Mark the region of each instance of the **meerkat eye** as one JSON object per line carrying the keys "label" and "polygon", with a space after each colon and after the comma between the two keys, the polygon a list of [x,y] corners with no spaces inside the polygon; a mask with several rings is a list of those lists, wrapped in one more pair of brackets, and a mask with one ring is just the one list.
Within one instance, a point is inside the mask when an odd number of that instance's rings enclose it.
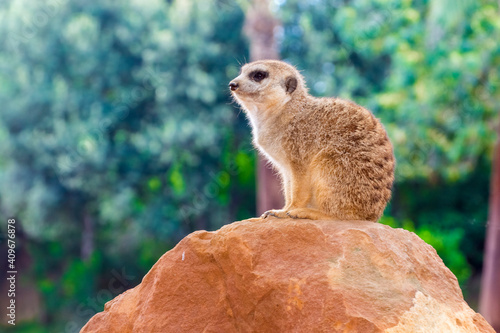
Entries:
{"label": "meerkat eye", "polygon": [[263,71],[255,71],[251,73],[250,74],[250,78],[256,82],[259,82],[268,77],[268,73]]}

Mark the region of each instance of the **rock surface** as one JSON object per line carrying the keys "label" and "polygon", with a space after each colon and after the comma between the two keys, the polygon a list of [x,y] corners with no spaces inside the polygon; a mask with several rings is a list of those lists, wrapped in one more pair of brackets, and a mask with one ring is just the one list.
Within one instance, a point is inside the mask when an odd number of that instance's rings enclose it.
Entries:
{"label": "rock surface", "polygon": [[269,218],[265,220],[255,219],[232,223],[214,232],[198,231],[186,237],[173,249],[162,256],[138,286],[125,292],[106,304],[104,311],[95,315],[80,332],[97,332],[212,332],[216,333],[247,332],[358,332],[362,333],[379,332],[397,333],[404,332],[440,333],[449,332],[495,332],[482,316],[474,312],[464,301],[456,278],[445,266],[434,250],[413,233],[370,222],[316,221]]}

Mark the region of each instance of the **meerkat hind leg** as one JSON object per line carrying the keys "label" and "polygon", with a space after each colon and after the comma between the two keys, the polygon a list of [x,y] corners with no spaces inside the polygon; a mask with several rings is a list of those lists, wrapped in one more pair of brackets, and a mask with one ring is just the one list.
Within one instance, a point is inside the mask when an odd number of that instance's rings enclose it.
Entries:
{"label": "meerkat hind leg", "polygon": [[[285,182],[285,191],[287,202],[286,206],[281,210],[272,210],[264,213],[262,217],[273,216],[280,218],[298,218],[321,219],[325,218],[326,214],[324,214],[319,211],[307,208],[305,208],[310,201],[312,192],[310,187],[309,178],[303,175],[291,175],[291,177],[286,179],[291,181]],[[290,214],[294,212],[297,214]],[[307,211],[309,214],[305,215]]]}
{"label": "meerkat hind leg", "polygon": [[[294,186],[292,194],[293,202],[287,214],[290,218],[299,219],[324,220],[331,220],[337,218],[323,210],[321,205],[318,205],[318,197],[324,196],[323,193],[318,193],[318,190],[322,190],[324,186],[324,177],[317,177],[316,174],[318,172],[317,167],[317,161],[313,161],[306,172],[294,178],[295,182],[293,184]],[[329,194],[330,188],[327,187],[327,195]]]}

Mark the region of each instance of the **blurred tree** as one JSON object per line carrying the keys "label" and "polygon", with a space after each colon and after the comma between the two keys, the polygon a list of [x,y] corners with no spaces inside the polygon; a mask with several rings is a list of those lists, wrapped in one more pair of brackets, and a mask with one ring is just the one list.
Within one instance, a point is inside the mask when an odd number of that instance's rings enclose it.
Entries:
{"label": "blurred tree", "polygon": [[[278,50],[274,34],[279,23],[274,17],[270,9],[270,4],[268,0],[253,0],[246,11],[246,19],[244,29],[249,39],[251,61],[270,59],[279,59]],[[259,215],[269,210],[284,207],[284,199],[281,188],[281,181],[278,174],[273,169],[269,162],[263,157],[259,155],[257,170],[258,170],[257,179],[257,214]]]}

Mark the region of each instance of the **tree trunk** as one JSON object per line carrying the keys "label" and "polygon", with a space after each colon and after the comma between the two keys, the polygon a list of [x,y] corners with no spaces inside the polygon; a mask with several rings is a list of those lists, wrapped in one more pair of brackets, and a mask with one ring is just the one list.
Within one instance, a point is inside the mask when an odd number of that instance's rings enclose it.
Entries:
{"label": "tree trunk", "polygon": [[94,247],[94,224],[91,216],[85,211],[83,219],[83,226],[81,244],[81,257],[83,261],[88,260],[93,251]]}
{"label": "tree trunk", "polygon": [[[274,34],[275,29],[279,22],[273,16],[269,8],[269,0],[253,0],[250,7],[247,12],[244,30],[250,41],[250,57],[252,61],[267,59],[279,59],[278,50]],[[284,204],[284,200],[281,188],[281,183],[279,177],[263,157],[259,155],[257,169],[257,213],[259,215],[268,210],[282,208]]]}
{"label": "tree trunk", "polygon": [[480,312],[496,331],[500,333],[500,125],[498,128],[498,136],[494,156],[491,181],[491,188],[489,204],[489,211],[487,231],[485,252],[482,281],[480,301]]}

